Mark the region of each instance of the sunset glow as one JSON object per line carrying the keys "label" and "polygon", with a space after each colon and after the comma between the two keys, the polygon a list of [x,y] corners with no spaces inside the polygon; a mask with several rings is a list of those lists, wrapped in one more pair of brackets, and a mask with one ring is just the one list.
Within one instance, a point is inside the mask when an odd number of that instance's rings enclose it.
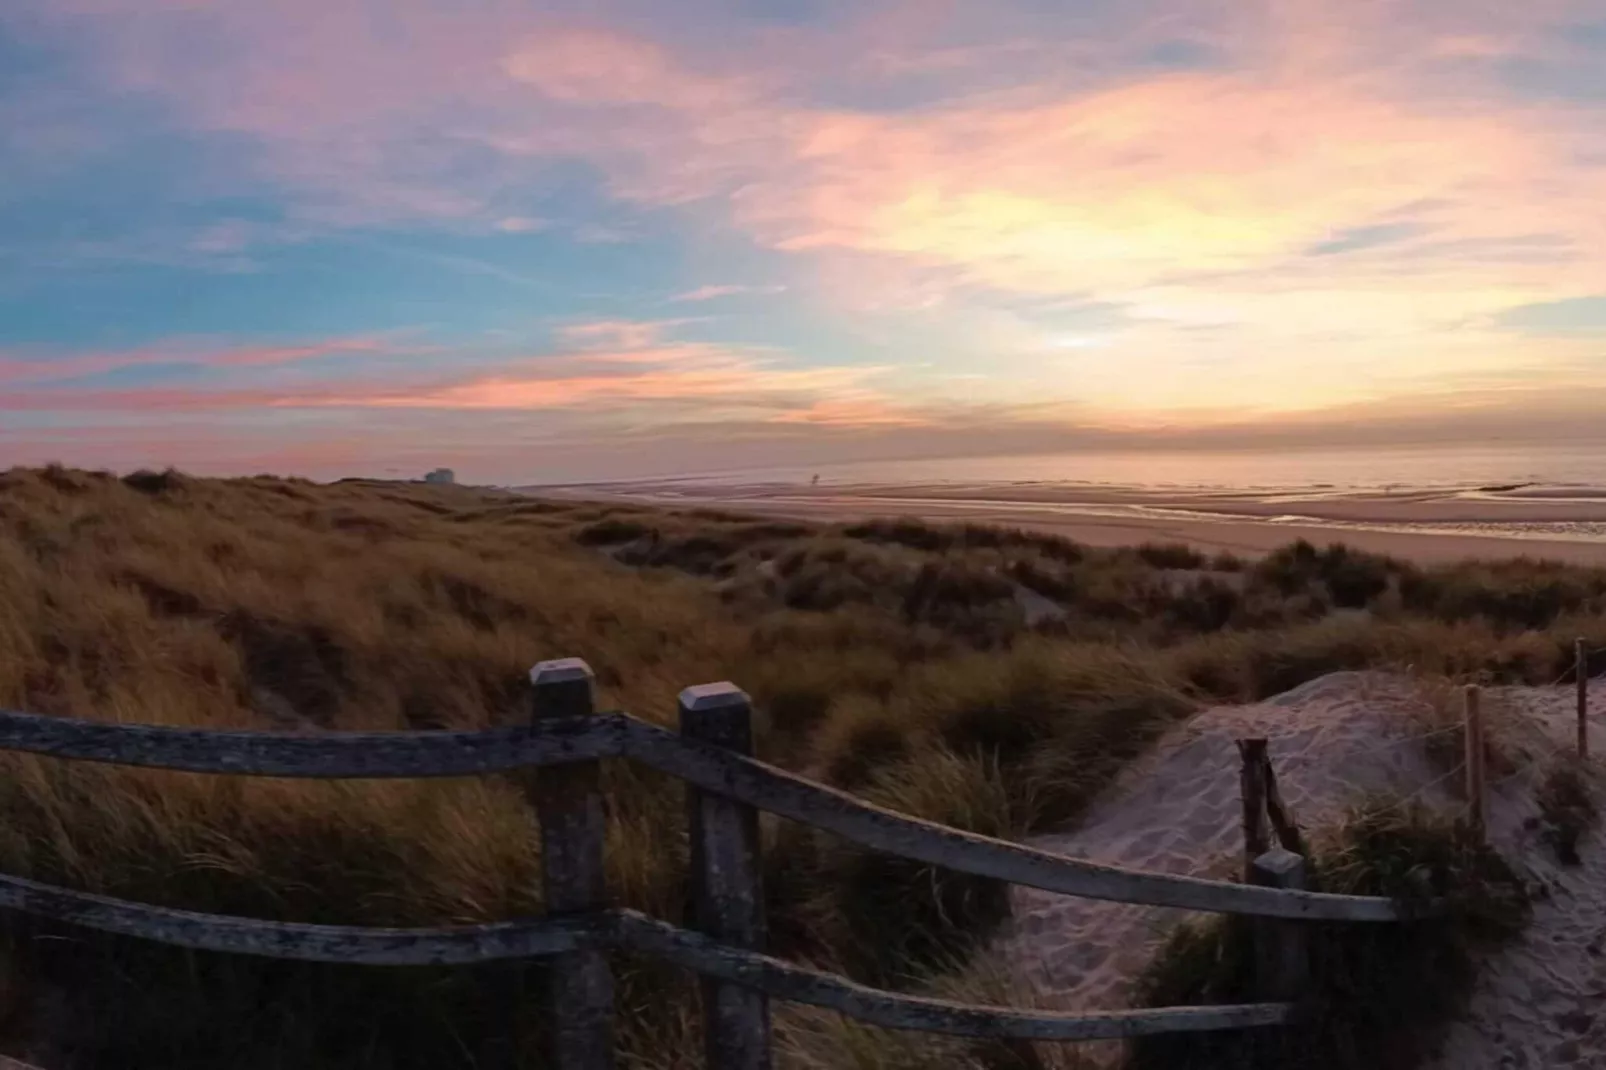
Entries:
{"label": "sunset glow", "polygon": [[0,9],[0,464],[57,461],[90,466],[289,471],[321,478],[449,465],[473,481],[512,482],[703,470],[740,451],[745,464],[1025,450],[1091,443],[1333,443],[1367,429],[1375,441],[1606,434],[1606,6],[1601,1],[1473,2],[925,2],[449,3],[444,0],[13,0]]}

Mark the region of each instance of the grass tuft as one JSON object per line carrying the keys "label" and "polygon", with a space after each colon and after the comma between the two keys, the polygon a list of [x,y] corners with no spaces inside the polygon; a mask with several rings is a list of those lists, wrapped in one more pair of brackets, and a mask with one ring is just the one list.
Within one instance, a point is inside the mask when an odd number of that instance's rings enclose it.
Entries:
{"label": "grass tuft", "polygon": [[1598,807],[1586,781],[1583,767],[1576,759],[1565,757],[1553,762],[1541,781],[1535,798],[1540,808],[1541,834],[1546,843],[1555,851],[1558,861],[1565,865],[1574,866],[1581,864],[1579,844],[1584,835],[1594,828],[1599,818]]}

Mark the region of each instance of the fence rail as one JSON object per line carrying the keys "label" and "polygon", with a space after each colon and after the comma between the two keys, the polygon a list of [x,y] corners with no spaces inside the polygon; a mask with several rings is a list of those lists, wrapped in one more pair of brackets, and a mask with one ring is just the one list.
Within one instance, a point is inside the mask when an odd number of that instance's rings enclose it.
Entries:
{"label": "fence rail", "polygon": [[[972,1036],[1040,1040],[1088,1040],[1287,1024],[1297,1013],[1288,985],[1290,949],[1303,947],[1301,921],[1392,922],[1413,918],[1413,908],[1388,899],[1311,892],[1299,888],[1297,854],[1266,861],[1286,877],[1245,884],[1131,870],[1067,857],[898,814],[752,757],[749,704],[744,693],[728,683],[689,689],[681,697],[679,733],[618,713],[591,712],[592,675],[582,661],[545,662],[533,669],[534,706],[529,724],[483,730],[304,735],[111,724],[0,710],[0,749],[82,760],[214,774],[343,779],[462,776],[542,767],[531,791],[541,826],[546,917],[476,926],[406,929],[284,923],[160,908],[0,875],[0,907],[105,931],[196,949],[302,960],[381,965],[460,964],[533,956],[553,959],[554,1065],[570,1070],[612,1066],[613,992],[606,951],[630,949],[702,975],[710,1070],[759,1070],[769,1066],[768,998],[811,1004],[885,1027]],[[1276,944],[1262,959],[1282,962],[1264,1003],[1074,1014],[971,1005],[878,990],[765,955],[756,811],[796,820],[869,847],[936,866],[1084,898],[1282,919],[1259,927]],[[598,772],[602,758],[636,761],[687,783],[696,932],[608,905],[602,863],[604,812]]]}
{"label": "fence rail", "polygon": [[624,715],[543,720],[535,723],[473,731],[348,732],[315,735],[255,731],[202,729],[108,723],[0,710],[0,750],[20,751],[66,759],[198,773],[308,779],[431,778],[470,776],[623,755]]}

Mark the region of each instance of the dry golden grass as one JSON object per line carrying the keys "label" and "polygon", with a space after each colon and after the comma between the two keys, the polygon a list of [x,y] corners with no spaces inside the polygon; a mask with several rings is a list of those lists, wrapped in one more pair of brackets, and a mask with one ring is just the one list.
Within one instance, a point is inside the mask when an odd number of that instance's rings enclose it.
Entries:
{"label": "dry golden grass", "polygon": [[[999,835],[1019,835],[1043,819],[1042,795],[1059,814],[1128,748],[1190,705],[1125,655],[1036,644],[989,655],[889,603],[886,615],[735,603],[684,570],[628,568],[588,545],[587,530],[640,513],[449,489],[257,479],[206,482],[171,474],[132,478],[52,469],[0,474],[0,705],[54,714],[154,724],[369,730],[477,726],[525,716],[527,666],[545,657],[581,655],[597,670],[601,703],[663,721],[682,685],[729,677],[752,689],[762,710],[761,752],[780,763],[833,775],[867,724],[903,740],[851,776],[868,797],[916,814]],[[270,918],[400,925],[486,920],[539,910],[537,839],[522,792],[504,780],[327,784],[166,774],[2,756],[0,869],[143,901]],[[62,1056],[85,1066],[472,1066],[495,1061],[511,1034],[531,1054],[539,1027],[539,971],[359,971],[263,963],[90,938],[62,956],[55,941],[23,941],[7,964],[12,1021],[25,1023],[66,992]],[[778,950],[903,984],[920,965],[955,954],[1001,911],[997,886],[880,858],[798,828],[769,824],[771,893]],[[618,901],[674,920],[684,897],[680,785],[619,763],[608,768],[610,883]],[[622,969],[623,1041],[630,1066],[694,1066],[696,1019],[685,978],[633,961]],[[848,561],[828,540],[805,556],[815,570]],[[770,527],[761,538],[800,536]]]}
{"label": "dry golden grass", "polygon": [[[1293,550],[1267,565],[1202,561],[1161,546],[1107,553],[1021,532],[900,522],[836,529],[384,483],[315,484],[264,477],[217,482],[149,472],[128,478],[54,468],[0,473],[0,706],[130,723],[374,730],[480,726],[526,716],[525,670],[544,657],[582,656],[597,670],[600,703],[666,722],[680,687],[728,677],[756,696],[762,755],[916,815],[1007,837],[1070,820],[1130,757],[1202,698],[1257,698],[1337,668],[1388,666],[1524,680],[1555,672],[1575,631],[1606,637],[1594,614],[1603,586],[1595,573],[1540,567],[1426,574],[1376,559]],[[506,780],[327,784],[163,774],[0,755],[0,870],[145,901],[268,918],[401,925],[480,921],[539,911],[537,835],[520,789]],[[191,954],[16,923],[0,966],[0,1048],[44,1050],[58,1063],[99,1068],[539,1066],[540,969],[350,970]],[[774,949],[883,984],[931,986],[1002,916],[997,885],[878,856],[785,823],[765,823]],[[618,902],[676,920],[685,894],[681,786],[631,766],[608,766],[610,887]],[[696,1066],[694,987],[672,970],[621,962],[622,1041],[627,1066],[655,1070]],[[956,1049],[838,1025],[835,1041],[791,1029],[780,1061],[803,1070],[850,1043],[855,1066],[1017,1065],[1021,1052]],[[1003,576],[1027,577],[1066,606],[1066,620],[1033,634]],[[1369,599],[1368,616],[1329,617],[1321,607]]]}
{"label": "dry golden grass", "polygon": [[[531,662],[555,655],[584,655],[598,671],[602,701],[662,718],[680,685],[735,674],[747,649],[744,631],[689,579],[609,568],[531,520],[544,514],[469,493],[354,486],[323,488],[271,479],[219,483],[171,478],[141,490],[107,477],[53,470],[0,476],[0,704],[47,713],[156,724],[388,729],[476,726],[525,715],[521,679]],[[520,791],[500,780],[326,784],[158,774],[8,756],[4,765],[0,863],[7,871],[153,902],[265,917],[372,924],[418,924],[491,919],[539,910],[535,830]],[[438,1065],[478,1054],[481,1038],[441,1027],[445,1008],[512,983],[400,972],[386,977],[197,957],[103,942],[99,956],[51,982],[63,963],[24,953],[14,967],[72,992],[73,1020],[108,1023],[72,1040],[87,1065],[354,1065]],[[680,811],[661,805],[665,789],[624,768],[612,770],[614,885],[630,904],[670,914],[678,905],[678,857],[645,846],[676,842]],[[281,1029],[226,1035],[264,992],[274,992]],[[194,1017],[155,1013],[155,1004],[184,1006]],[[504,511],[473,522],[463,517],[500,504]],[[495,1035],[470,1012],[463,1028]]]}

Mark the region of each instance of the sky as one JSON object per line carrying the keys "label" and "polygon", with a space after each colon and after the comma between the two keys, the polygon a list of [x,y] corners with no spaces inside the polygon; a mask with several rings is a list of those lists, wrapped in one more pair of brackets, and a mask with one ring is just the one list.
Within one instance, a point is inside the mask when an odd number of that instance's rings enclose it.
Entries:
{"label": "sky", "polygon": [[755,0],[588,0],[6,0],[0,7],[0,463],[307,475],[414,475],[443,464],[474,483],[527,483],[889,458],[1139,447],[1242,447],[1606,438],[1606,0]]}

